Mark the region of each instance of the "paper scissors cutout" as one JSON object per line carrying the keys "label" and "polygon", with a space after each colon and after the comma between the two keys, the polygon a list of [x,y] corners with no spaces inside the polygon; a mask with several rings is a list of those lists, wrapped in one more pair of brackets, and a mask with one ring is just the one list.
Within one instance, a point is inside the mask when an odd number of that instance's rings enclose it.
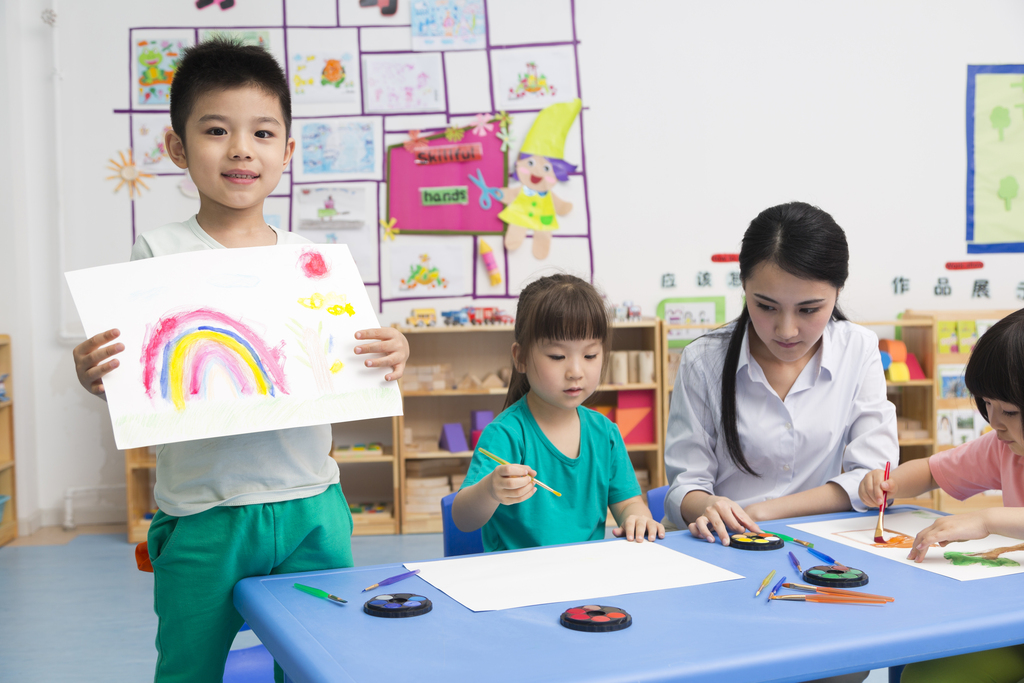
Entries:
{"label": "paper scissors cutout", "polygon": [[470,181],[480,189],[481,193],[479,200],[479,205],[482,210],[490,210],[492,206],[492,196],[499,201],[503,198],[503,193],[501,189],[488,187],[482,175],[482,170],[478,168],[475,176],[471,174],[468,177]]}

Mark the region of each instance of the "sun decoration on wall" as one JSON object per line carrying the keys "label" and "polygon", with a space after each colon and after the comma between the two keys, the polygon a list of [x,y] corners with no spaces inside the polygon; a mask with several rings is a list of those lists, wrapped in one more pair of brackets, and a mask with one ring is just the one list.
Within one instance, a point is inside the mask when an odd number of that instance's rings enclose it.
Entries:
{"label": "sun decoration on wall", "polygon": [[137,195],[141,198],[141,191],[139,185],[148,190],[149,188],[142,179],[155,177],[151,174],[141,172],[134,163],[131,149],[128,149],[127,160],[124,152],[119,151],[120,159],[120,164],[112,158],[107,160],[111,163],[106,167],[115,172],[115,175],[109,176],[105,179],[116,179],[120,181],[113,192],[118,192],[123,185],[127,185],[131,200]]}

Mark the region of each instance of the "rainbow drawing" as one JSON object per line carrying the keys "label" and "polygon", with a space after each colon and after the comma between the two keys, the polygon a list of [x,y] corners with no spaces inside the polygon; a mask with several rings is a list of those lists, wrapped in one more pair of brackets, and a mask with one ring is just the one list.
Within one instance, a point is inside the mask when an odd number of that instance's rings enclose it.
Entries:
{"label": "rainbow drawing", "polygon": [[224,369],[230,377],[238,394],[276,396],[278,392],[288,394],[283,367],[283,341],[273,349],[250,327],[220,312],[205,308],[166,314],[146,332],[142,355],[144,388],[147,394],[154,399],[158,384],[161,397],[172,402],[177,410],[185,410],[186,401],[206,397],[206,387],[211,369],[218,366]]}

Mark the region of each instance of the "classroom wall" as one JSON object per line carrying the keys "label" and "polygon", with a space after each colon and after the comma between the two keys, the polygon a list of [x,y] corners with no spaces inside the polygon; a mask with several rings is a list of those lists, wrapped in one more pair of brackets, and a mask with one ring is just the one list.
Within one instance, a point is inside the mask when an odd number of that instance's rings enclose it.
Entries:
{"label": "classroom wall", "polygon": [[[807,1],[706,3],[653,0],[643,3],[576,0],[576,14],[595,280],[614,302],[630,297],[648,314],[665,297],[725,295],[729,318],[738,313],[739,291],[725,282],[732,265],[711,263],[711,254],[736,251],[744,228],[762,208],[795,198],[823,206],[846,229],[851,245],[851,276],[841,300],[852,318],[889,318],[904,308],[1017,308],[1016,285],[1024,279],[1020,255],[983,255],[983,271],[950,272],[945,262],[965,260],[965,86],[967,64],[1023,63],[1024,4],[1010,0],[821,3]],[[121,0],[83,6],[60,2],[59,45],[89,47],[60,53],[68,92],[60,121],[54,119],[50,76],[52,30],[39,20],[46,0],[8,0],[0,5],[0,141],[10,160],[1,171],[0,280],[0,330],[14,337],[18,476],[22,532],[60,521],[65,488],[123,483],[123,458],[114,447],[105,405],[80,389],[71,366],[72,327],[59,264],[80,267],[126,260],[130,246],[130,204],[102,179],[106,157],[129,144],[126,127],[111,111],[124,104],[125,27],[162,25],[170,4]],[[54,133],[61,132],[69,249],[57,254]],[[75,506],[78,522],[123,519],[122,494],[81,497]],[[243,0],[251,16],[279,16],[281,0]],[[409,304],[386,304],[380,318],[385,325],[408,316]],[[972,283],[981,276],[989,280],[990,299],[971,298]],[[940,299],[932,291],[938,277],[948,277],[954,294]],[[892,279],[909,278],[910,291],[894,295]],[[697,272],[711,273],[711,287],[697,287]],[[661,288],[664,273],[674,273],[677,287]],[[237,25],[210,12],[204,22]],[[544,21],[534,10],[520,20]],[[467,304],[451,299],[438,309]],[[560,264],[538,262],[538,272]],[[531,1],[524,10],[546,5]]]}

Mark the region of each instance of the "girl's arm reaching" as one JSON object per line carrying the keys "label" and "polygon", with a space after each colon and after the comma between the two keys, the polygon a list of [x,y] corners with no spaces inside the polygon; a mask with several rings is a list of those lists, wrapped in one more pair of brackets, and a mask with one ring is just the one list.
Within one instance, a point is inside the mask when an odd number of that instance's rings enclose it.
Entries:
{"label": "girl's arm reaching", "polygon": [[873,470],[864,476],[859,486],[859,495],[862,502],[869,507],[876,507],[880,504],[884,490],[887,498],[894,498],[898,493],[904,498],[913,498],[938,487],[937,483],[932,476],[929,464],[930,458],[923,458],[910,461],[899,466],[891,472],[889,480],[884,482],[884,471],[880,469]]}
{"label": "girl's arm reaching", "polygon": [[499,505],[512,505],[529,499],[538,489],[533,482],[536,472],[526,465],[509,464],[496,466],[492,472],[476,483],[459,491],[452,505],[452,515],[455,525],[463,532],[475,531],[483,526],[491,517]]}
{"label": "girl's arm reaching", "polygon": [[611,512],[620,526],[613,531],[613,535],[617,537],[624,537],[629,541],[643,542],[646,533],[647,538],[653,542],[657,538],[664,538],[665,534],[664,525],[651,518],[650,511],[640,495],[610,505]]}
{"label": "girl's arm reaching", "polygon": [[[1000,507],[944,517],[937,520],[930,526],[918,533],[907,559],[920,562],[924,559],[930,546],[934,544],[944,547],[951,542],[985,538],[991,534],[995,534],[1024,539],[1024,508],[1010,507]],[[1000,549],[1005,552],[1015,548]]]}
{"label": "girl's arm reaching", "polygon": [[851,510],[851,501],[845,489],[833,480],[823,485],[811,489],[750,505],[745,508],[746,513],[755,521],[759,521]]}

